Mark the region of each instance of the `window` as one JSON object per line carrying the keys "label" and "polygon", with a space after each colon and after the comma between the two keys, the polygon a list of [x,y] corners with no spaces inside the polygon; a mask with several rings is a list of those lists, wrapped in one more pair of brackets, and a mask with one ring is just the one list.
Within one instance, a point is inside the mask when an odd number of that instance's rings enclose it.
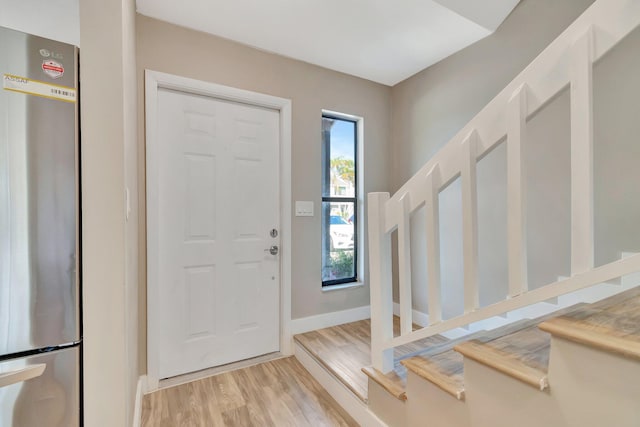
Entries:
{"label": "window", "polygon": [[357,162],[358,120],[332,114],[323,114],[322,119],[322,272],[322,286],[329,286],[353,282],[357,282],[358,238],[358,166]]}

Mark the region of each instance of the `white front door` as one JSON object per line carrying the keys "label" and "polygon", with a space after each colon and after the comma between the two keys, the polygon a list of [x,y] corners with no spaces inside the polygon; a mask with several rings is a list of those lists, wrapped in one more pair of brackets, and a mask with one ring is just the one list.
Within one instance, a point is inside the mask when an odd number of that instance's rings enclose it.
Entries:
{"label": "white front door", "polygon": [[279,244],[279,238],[273,230],[279,231],[279,111],[182,92],[158,88],[157,163],[158,183],[150,183],[158,190],[157,211],[147,213],[157,216],[157,301],[159,310],[158,363],[160,379],[274,352],[279,350],[279,257],[266,250]]}

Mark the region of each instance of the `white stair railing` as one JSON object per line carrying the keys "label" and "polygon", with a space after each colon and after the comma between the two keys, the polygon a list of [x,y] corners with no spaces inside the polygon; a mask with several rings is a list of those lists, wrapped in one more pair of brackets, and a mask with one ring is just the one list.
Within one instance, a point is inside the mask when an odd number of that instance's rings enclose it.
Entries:
{"label": "white stair railing", "polygon": [[[393,369],[393,348],[442,332],[491,317],[640,270],[640,254],[594,268],[593,183],[593,64],[640,24],[640,0],[598,0],[550,45],[449,142],[391,197],[386,193],[369,193],[368,198],[369,242],[372,330],[372,362],[375,368],[386,373]],[[527,279],[525,185],[523,149],[527,120],[568,85],[570,86],[571,158],[571,277],[533,290],[528,290]],[[507,299],[485,307],[479,307],[478,270],[478,240],[476,174],[476,161],[507,137],[507,204],[508,294]],[[442,321],[438,192],[458,176],[461,176],[462,192],[464,276],[464,315]],[[428,280],[427,287],[429,323],[426,327],[412,332],[410,225],[411,213],[425,205]],[[397,338],[393,334],[393,322],[391,233],[396,230],[398,237],[398,271],[401,333]]]}

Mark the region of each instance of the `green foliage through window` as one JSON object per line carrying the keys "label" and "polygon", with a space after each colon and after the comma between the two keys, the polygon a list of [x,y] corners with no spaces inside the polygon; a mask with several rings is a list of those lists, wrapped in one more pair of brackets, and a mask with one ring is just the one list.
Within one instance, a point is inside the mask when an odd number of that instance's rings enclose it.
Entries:
{"label": "green foliage through window", "polygon": [[322,238],[322,285],[326,286],[357,281],[357,225],[358,221],[357,196],[358,169],[357,160],[357,122],[330,115],[323,115],[322,120]]}

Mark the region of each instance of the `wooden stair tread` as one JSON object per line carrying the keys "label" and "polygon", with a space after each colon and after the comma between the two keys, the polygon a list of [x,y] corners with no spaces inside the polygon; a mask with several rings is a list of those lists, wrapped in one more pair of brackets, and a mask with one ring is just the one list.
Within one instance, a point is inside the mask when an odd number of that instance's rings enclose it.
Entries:
{"label": "wooden stair tread", "polygon": [[638,287],[614,296],[585,308],[548,320],[540,324],[540,329],[553,335],[584,344],[606,351],[611,352],[635,359],[640,360],[640,287]]}
{"label": "wooden stair tread", "polygon": [[462,355],[452,350],[450,350],[429,357],[421,356],[417,356],[401,361],[402,365],[412,372],[424,379],[428,380],[446,392],[450,394],[459,400],[464,400],[463,358]]}
{"label": "wooden stair tread", "polygon": [[434,335],[409,344],[394,348],[394,370],[386,374],[384,374],[372,367],[366,367],[361,370],[371,379],[376,382],[386,390],[393,396],[400,400],[406,400],[405,385],[406,387],[406,369],[400,362],[408,354],[412,354],[419,348],[422,352],[425,348],[437,348],[448,343],[450,340],[443,336],[439,335]]}
{"label": "wooden stair tread", "polygon": [[453,350],[456,345],[475,339],[486,341],[535,325],[536,319],[523,319],[489,331],[482,330],[431,348],[423,350],[400,361],[402,366],[434,384],[446,392],[460,400],[464,400],[463,361],[463,356]]}
{"label": "wooden stair tread", "polygon": [[361,369],[368,377],[377,383],[393,396],[398,399],[403,401],[407,399],[405,389],[406,379],[402,378],[394,371],[384,374],[372,367],[365,367]]}
{"label": "wooden stair tread", "polygon": [[547,371],[549,357],[550,335],[533,326],[503,337],[486,342],[475,340],[457,345],[454,349],[464,356],[483,364],[522,381],[541,390],[548,388]]}
{"label": "wooden stair tread", "polygon": [[615,294],[611,296],[598,301],[592,303],[587,306],[597,308],[605,308],[610,307],[626,300],[640,296],[640,285],[631,289]]}
{"label": "wooden stair tread", "polygon": [[550,346],[550,335],[538,328],[539,323],[557,316],[576,312],[587,309],[591,305],[580,303],[531,320],[527,327],[521,329],[502,336],[489,339],[482,338],[456,345],[455,350],[475,361],[517,379],[542,391],[549,387],[547,378]]}
{"label": "wooden stair tread", "polygon": [[481,330],[455,339],[449,340],[445,343],[428,348],[425,348],[415,352],[406,354],[400,357],[400,360],[418,356],[422,356],[426,357],[432,355],[438,354],[453,349],[458,344],[476,339],[485,342],[519,331],[528,327],[537,326],[541,320],[552,316],[556,313],[561,313],[567,310],[572,310],[587,304],[578,304],[544,316],[533,319],[522,319],[500,327],[490,330]]}
{"label": "wooden stair tread", "polygon": [[430,381],[459,400],[464,400],[463,356],[469,357],[486,365],[490,366],[543,390],[547,387],[547,370],[550,338],[549,334],[539,330],[537,326],[540,322],[557,315],[574,311],[587,306],[587,304],[578,304],[535,319],[525,319],[488,331],[481,331],[423,352],[400,362],[408,369],[425,379]]}

